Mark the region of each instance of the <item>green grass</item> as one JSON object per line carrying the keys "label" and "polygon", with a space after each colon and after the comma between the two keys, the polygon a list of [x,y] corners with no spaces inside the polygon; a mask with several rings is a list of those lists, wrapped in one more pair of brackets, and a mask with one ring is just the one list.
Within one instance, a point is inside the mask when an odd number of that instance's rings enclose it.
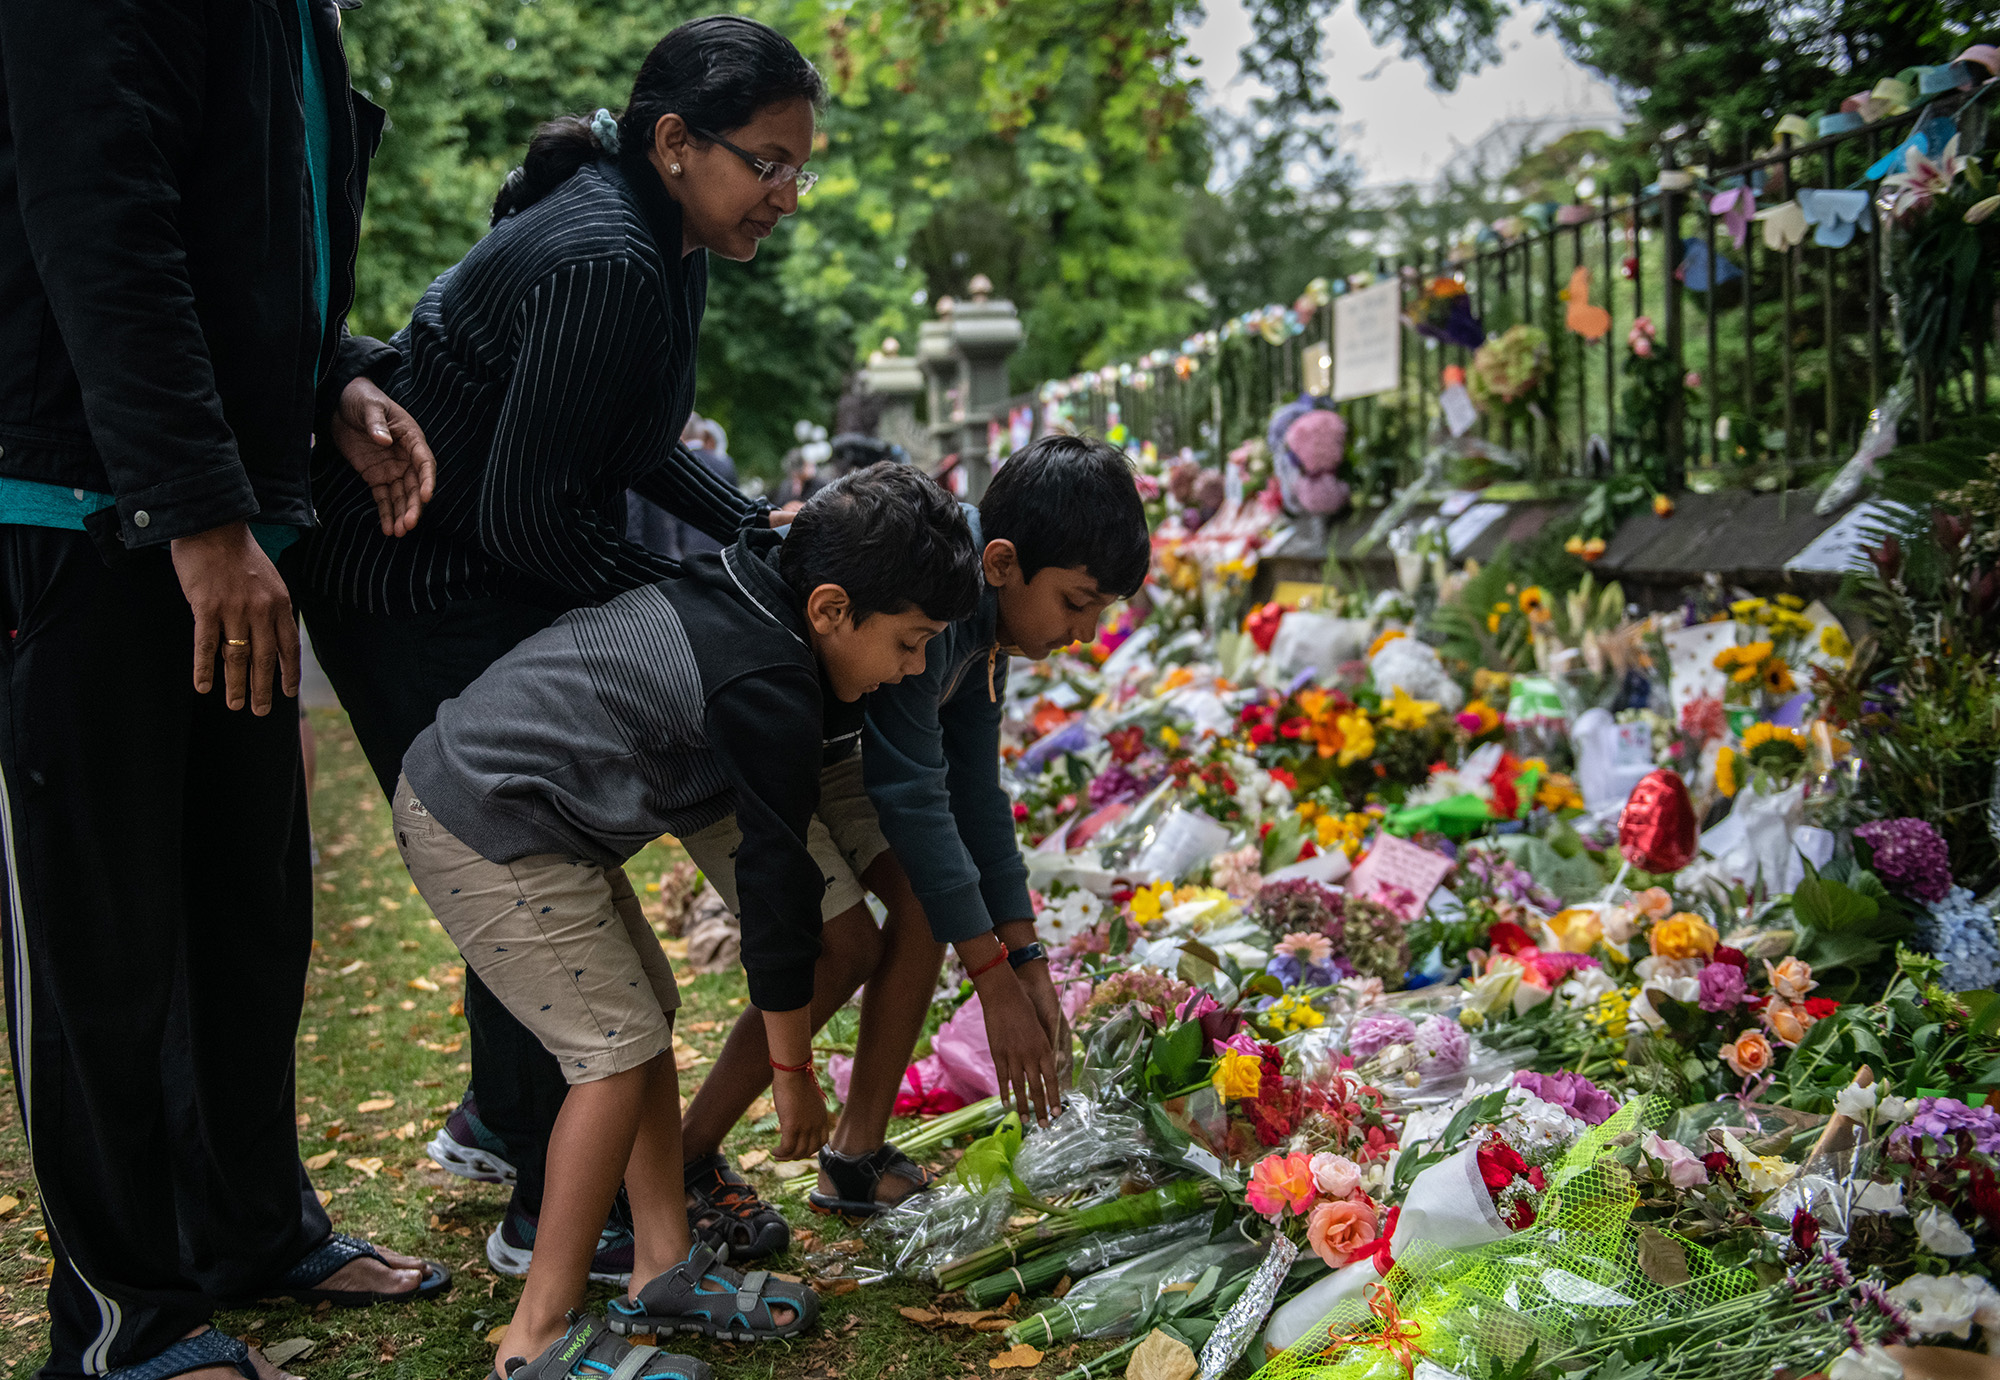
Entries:
{"label": "green grass", "polygon": [[[322,862],[315,878],[316,935],[297,1050],[301,1154],[332,1157],[313,1173],[337,1229],[447,1263],[457,1275],[451,1295],[435,1304],[335,1312],[278,1304],[221,1313],[217,1325],[254,1343],[308,1338],[315,1349],[287,1368],[309,1379],[482,1380],[493,1361],[488,1332],[508,1320],[521,1283],[489,1270],[483,1243],[505,1208],[505,1190],[456,1178],[433,1167],[422,1148],[460,1096],[469,1068],[459,955],[412,888],[389,837],[387,808],[342,713],[314,711],[320,765],[312,809]],[[948,1327],[933,1331],[902,1318],[898,1307],[935,1305],[931,1288],[899,1281],[836,1294],[824,1289],[821,1327],[798,1342],[751,1345],[675,1342],[734,1380],[991,1375],[986,1362],[1006,1349],[998,1336]],[[26,1380],[46,1355],[45,1285],[49,1256],[8,1070],[0,1087],[0,1192],[19,1201],[0,1217],[0,1367],[15,1380]],[[683,971],[679,1028],[697,1063],[682,1073],[683,1095],[691,1095],[746,998],[742,975],[693,976]],[[779,1270],[818,1277],[851,1261],[859,1242],[847,1228],[811,1213],[800,1199],[778,1200],[795,1229],[795,1250],[771,1263]],[[644,887],[681,856],[671,845],[653,845],[629,866],[635,885]],[[1072,1346],[1054,1349],[1035,1370],[1004,1370],[1000,1376],[1053,1376],[1087,1353]],[[775,1151],[775,1131],[744,1126],[731,1135],[728,1152]],[[778,1192],[773,1174],[751,1173],[766,1196]],[[394,1105],[366,1112],[358,1107],[388,1098]],[[611,1293],[594,1286],[594,1302]]]}

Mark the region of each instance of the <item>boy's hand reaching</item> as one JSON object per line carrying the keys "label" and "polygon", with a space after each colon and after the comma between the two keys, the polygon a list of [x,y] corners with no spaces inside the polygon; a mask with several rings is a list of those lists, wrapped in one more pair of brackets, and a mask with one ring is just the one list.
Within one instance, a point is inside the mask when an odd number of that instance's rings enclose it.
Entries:
{"label": "boy's hand reaching", "polygon": [[[974,978],[975,989],[979,995],[1002,1098],[1012,1102],[1023,1120],[1045,1125],[1059,1113],[1061,1100],[1055,1053],[1036,1008],[1014,970],[1002,961]],[[976,970],[981,959],[970,965]]]}
{"label": "boy's hand reaching", "polygon": [[[1054,1053],[1059,1089],[1070,1085],[1073,1063],[1074,1036],[1053,981],[1049,962],[1044,958],[1026,964],[1015,970],[1018,979],[1036,1013]],[[1017,921],[997,926],[995,933],[1013,950],[1038,941],[1032,921]]]}
{"label": "boy's hand reaching", "polygon": [[772,1096],[780,1126],[779,1159],[800,1160],[814,1156],[828,1141],[831,1125],[823,1092],[814,1073],[791,1073],[779,1071],[773,1074]]}

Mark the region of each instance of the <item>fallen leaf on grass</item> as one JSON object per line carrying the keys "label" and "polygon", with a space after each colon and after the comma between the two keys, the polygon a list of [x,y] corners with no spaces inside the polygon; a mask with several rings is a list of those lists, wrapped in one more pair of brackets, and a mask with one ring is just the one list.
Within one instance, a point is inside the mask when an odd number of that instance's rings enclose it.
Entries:
{"label": "fallen leaf on grass", "polygon": [[991,1358],[988,1363],[989,1368],[996,1371],[1006,1369],[1031,1369],[1039,1364],[1043,1358],[1043,1352],[1025,1343],[1020,1343],[998,1356]]}
{"label": "fallen leaf on grass", "polygon": [[934,1310],[909,1306],[901,1306],[898,1310],[901,1316],[912,1322],[922,1325],[934,1325],[943,1321],[943,1315]]}
{"label": "fallen leaf on grass", "polygon": [[1197,1358],[1191,1348],[1184,1342],[1157,1327],[1133,1350],[1125,1372],[1126,1380],[1191,1380],[1198,1370]]}
{"label": "fallen leaf on grass", "polygon": [[1004,1331],[1010,1324],[1010,1320],[995,1310],[978,1310],[974,1311],[949,1311],[944,1314],[944,1321],[955,1325],[968,1327],[981,1332]]}
{"label": "fallen leaf on grass", "polygon": [[384,1162],[381,1157],[351,1157],[344,1161],[345,1166],[362,1174],[372,1180],[381,1172]]}
{"label": "fallen leaf on grass", "polygon": [[821,1277],[813,1279],[810,1283],[815,1292],[824,1297],[839,1296],[859,1291],[860,1284],[857,1280],[849,1278],[836,1278]]}
{"label": "fallen leaf on grass", "polygon": [[759,1148],[746,1152],[738,1157],[738,1165],[741,1170],[748,1172],[767,1162],[771,1158],[770,1151]]}
{"label": "fallen leaf on grass", "polygon": [[315,1194],[321,1206],[325,1208],[331,1201],[332,1195],[330,1191],[325,1189],[316,1189]]}
{"label": "fallen leaf on grass", "polygon": [[1068,1274],[1064,1274],[1052,1292],[1052,1297],[1059,1299],[1064,1298],[1072,1287],[1072,1279]]}
{"label": "fallen leaf on grass", "polygon": [[793,1161],[772,1161],[768,1167],[769,1172],[784,1178],[791,1178],[817,1168],[816,1160],[795,1160]]}
{"label": "fallen leaf on grass", "polygon": [[0,1195],[0,1218],[13,1212],[19,1205],[19,1200],[15,1195]]}
{"label": "fallen leaf on grass", "polygon": [[370,1098],[358,1103],[356,1109],[360,1113],[371,1113],[387,1110],[394,1107],[396,1099],[392,1096]]}
{"label": "fallen leaf on grass", "polygon": [[395,1129],[392,1134],[397,1140],[409,1140],[417,1134],[417,1127],[415,1121],[410,1121]]}
{"label": "fallen leaf on grass", "polygon": [[333,1162],[338,1154],[338,1150],[329,1150],[306,1158],[303,1162],[306,1168],[313,1171],[323,1169]]}
{"label": "fallen leaf on grass", "polygon": [[282,1367],[292,1362],[303,1359],[315,1349],[316,1344],[313,1340],[303,1337],[292,1337],[262,1349],[265,1359],[276,1367]]}
{"label": "fallen leaf on grass", "polygon": [[439,984],[427,977],[416,977],[407,981],[406,987],[411,990],[433,993],[440,990]]}
{"label": "fallen leaf on grass", "polygon": [[497,1346],[504,1337],[507,1330],[508,1324],[503,1323],[494,1327],[486,1334],[484,1339],[488,1344]]}

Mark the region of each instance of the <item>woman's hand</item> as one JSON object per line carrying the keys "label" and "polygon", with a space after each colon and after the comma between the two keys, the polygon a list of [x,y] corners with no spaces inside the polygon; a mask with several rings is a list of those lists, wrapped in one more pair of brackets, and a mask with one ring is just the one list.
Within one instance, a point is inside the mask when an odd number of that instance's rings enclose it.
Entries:
{"label": "woman's hand", "polygon": [[367,378],[358,376],[345,387],[331,421],[331,437],[345,459],[369,486],[376,503],[382,532],[400,538],[414,528],[424,505],[433,497],[436,463],[422,431],[410,414]]}
{"label": "woman's hand", "polygon": [[780,1071],[773,1072],[772,1096],[780,1126],[779,1159],[800,1160],[812,1157],[828,1142],[831,1126],[827,1105],[815,1072],[809,1071],[796,1073]]}

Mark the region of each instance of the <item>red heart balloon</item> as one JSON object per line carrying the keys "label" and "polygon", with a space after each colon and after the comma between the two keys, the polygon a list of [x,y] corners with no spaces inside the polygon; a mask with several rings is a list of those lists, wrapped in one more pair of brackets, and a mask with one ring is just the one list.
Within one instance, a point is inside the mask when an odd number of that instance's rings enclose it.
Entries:
{"label": "red heart balloon", "polygon": [[1642,779],[1631,793],[1620,817],[1619,844],[1622,855],[1634,867],[1653,874],[1674,873],[1694,859],[1697,845],[1697,823],[1685,781],[1673,770],[1659,768]]}

